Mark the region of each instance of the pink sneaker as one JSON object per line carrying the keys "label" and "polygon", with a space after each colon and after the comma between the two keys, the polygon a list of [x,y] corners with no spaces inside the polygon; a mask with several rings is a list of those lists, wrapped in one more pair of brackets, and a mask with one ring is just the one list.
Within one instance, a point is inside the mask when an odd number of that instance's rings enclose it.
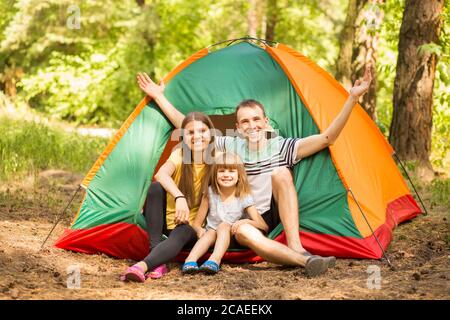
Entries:
{"label": "pink sneaker", "polygon": [[169,272],[169,270],[165,263],[155,268],[150,272],[149,271],[146,275],[146,278],[157,279],[161,278],[162,277]]}
{"label": "pink sneaker", "polygon": [[135,265],[132,266],[127,268],[127,269],[124,274],[121,275],[120,278],[121,281],[128,281],[141,282],[145,282],[146,278],[143,271],[139,266]]}

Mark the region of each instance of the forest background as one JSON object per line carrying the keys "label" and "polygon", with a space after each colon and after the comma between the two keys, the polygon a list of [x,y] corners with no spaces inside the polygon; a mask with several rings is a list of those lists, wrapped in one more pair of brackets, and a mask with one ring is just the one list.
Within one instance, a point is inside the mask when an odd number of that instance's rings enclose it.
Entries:
{"label": "forest background", "polygon": [[[394,128],[394,108],[406,109],[394,95],[395,84],[401,86],[402,76],[411,84],[409,73],[401,71],[398,65],[399,39],[403,16],[406,11],[405,2],[400,0],[338,0],[314,1],[292,0],[127,0],[123,1],[1,0],[0,8],[0,108],[23,119],[22,113],[33,114],[48,120],[61,120],[71,126],[92,125],[115,129],[119,127],[143,96],[135,81],[136,73],[146,71],[153,79],[160,79],[179,63],[196,51],[222,40],[237,38],[248,35],[287,44],[310,58],[333,75],[348,89],[367,63],[375,66],[376,78],[366,99],[361,102],[402,159],[409,161],[410,169],[429,160],[435,172],[450,167],[448,135],[450,131],[450,56],[449,3],[429,1],[409,1],[409,6],[434,7],[440,24],[434,27],[438,38],[417,39],[417,56],[436,61],[427,77],[432,80],[431,103],[418,103],[413,112],[425,116],[426,120],[411,121],[410,127]],[[29,163],[19,154],[22,164],[11,162],[15,151],[5,149],[2,153],[1,178],[42,164]],[[413,135],[419,126],[432,133],[428,137],[420,131],[422,141],[416,147],[413,140],[401,145],[401,136]],[[396,122],[408,122],[408,114],[398,114]],[[90,164],[91,157],[84,166],[74,168],[82,173]],[[411,154],[403,149],[416,148],[423,149]],[[426,116],[427,108],[433,115]],[[431,27],[423,24],[422,29]]]}
{"label": "forest background", "polygon": [[[417,286],[410,283],[411,278],[425,277],[417,269],[417,258],[407,250],[421,252],[417,256],[424,257],[423,251],[434,250],[423,264],[440,261],[441,270],[429,282],[424,292],[432,297],[449,297],[437,284],[445,284],[448,262],[450,193],[450,3],[443,0],[136,0],[0,0],[0,229],[5,238],[0,249],[0,267],[3,262],[13,280],[18,273],[31,269],[36,270],[36,279],[40,279],[46,262],[38,263],[36,258],[24,259],[26,266],[13,263],[5,252],[32,258],[31,248],[38,247],[83,177],[120,126],[144,96],[136,84],[136,73],[145,71],[157,82],[178,64],[195,52],[223,40],[251,36],[286,44],[310,58],[332,75],[348,90],[368,63],[374,66],[375,80],[361,103],[404,162],[431,215],[418,223],[425,226],[422,234],[416,230],[417,225],[405,226],[392,250],[393,254],[408,260],[410,269],[402,275],[410,297],[418,295]],[[8,297],[21,297],[22,287],[30,286],[30,280],[20,284],[5,277],[0,284],[0,295],[6,292]],[[19,235],[31,241],[28,248],[19,249],[20,243],[13,238]],[[398,293],[399,284],[392,281],[392,298]],[[68,209],[67,225],[77,206]],[[52,274],[60,274],[62,267],[53,266]],[[367,297],[356,290],[348,296]],[[430,249],[431,239],[439,244]],[[293,298],[280,291],[280,297]]]}

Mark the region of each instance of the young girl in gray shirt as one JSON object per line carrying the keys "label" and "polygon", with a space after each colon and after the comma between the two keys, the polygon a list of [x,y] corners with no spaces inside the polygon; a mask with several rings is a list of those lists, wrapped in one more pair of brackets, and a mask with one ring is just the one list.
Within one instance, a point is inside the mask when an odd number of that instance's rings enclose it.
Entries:
{"label": "young girl in gray shirt", "polygon": [[[216,155],[211,169],[210,182],[207,192],[205,192],[196,217],[192,226],[197,233],[198,241],[192,249],[182,268],[182,273],[194,273],[200,270],[212,274],[219,272],[221,259],[229,247],[232,229],[237,230],[239,226],[246,223],[250,224],[263,231],[267,231],[268,227],[255,206],[251,195],[250,188],[244,166],[239,156],[232,153],[227,152]],[[197,263],[198,259],[204,255],[214,243],[214,249],[210,257],[199,268]],[[206,228],[202,227],[205,221],[206,218]]]}

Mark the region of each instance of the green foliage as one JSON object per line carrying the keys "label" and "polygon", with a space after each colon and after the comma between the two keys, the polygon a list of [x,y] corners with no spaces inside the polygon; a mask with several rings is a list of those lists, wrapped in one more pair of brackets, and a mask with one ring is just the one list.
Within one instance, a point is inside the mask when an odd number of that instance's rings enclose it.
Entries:
{"label": "green foliage", "polygon": [[389,129],[392,117],[393,109],[393,92],[396,72],[398,41],[402,19],[404,6],[404,0],[397,1],[388,1],[380,7],[384,12],[384,17],[381,25],[378,49],[377,67],[377,124],[387,139],[389,135]]}
{"label": "green foliage", "polygon": [[42,170],[51,168],[68,170],[79,173],[85,173],[96,159],[107,143],[105,139],[86,137],[73,133],[69,134],[61,130],[52,129],[46,125],[9,119],[4,117],[0,119],[0,180],[5,180],[26,174],[33,174]]}
{"label": "green foliage", "polygon": [[347,1],[327,1],[285,0],[279,2],[279,6],[283,8],[280,16],[280,20],[276,28],[276,41],[285,43],[299,51],[317,63],[331,73],[335,74],[335,62],[339,49],[339,36],[345,20]]}
{"label": "green foliage", "polygon": [[[92,0],[83,1],[61,0],[17,0],[8,14],[10,18],[4,25],[0,47],[0,61],[6,66],[3,71],[19,68],[25,73],[18,85],[20,98],[26,99],[32,107],[53,117],[81,124],[94,123],[118,127],[143,96],[136,84],[135,77],[137,72],[146,71],[158,81],[184,59],[204,47],[226,39],[241,37],[247,33],[247,20],[248,0],[177,0],[169,1],[157,0],[147,1],[145,7],[139,7],[134,0],[117,1],[111,0],[100,2]],[[280,13],[276,31],[278,41],[288,43],[331,71],[337,51],[337,28],[344,18],[343,10],[331,10],[331,2],[281,0],[279,4]],[[79,12],[79,28],[69,28],[70,22],[77,18]],[[343,0],[338,5],[343,9]]]}
{"label": "green foliage", "polygon": [[[134,0],[77,1],[71,0],[2,0],[0,4],[0,89],[4,88],[7,80],[14,84],[18,81],[18,100],[25,100],[33,108],[42,112],[47,116],[70,121],[79,124],[98,124],[116,127],[123,122],[143,96],[136,84],[135,74],[144,70],[158,81],[179,63],[198,50],[220,41],[245,36],[248,32],[248,20],[249,1],[242,0],[147,0],[142,8]],[[275,30],[275,40],[288,45],[304,54],[333,74],[339,47],[339,36],[344,23],[348,0],[331,1],[277,0],[277,22]],[[378,30],[379,36],[377,64],[377,102],[378,126],[387,138],[392,117],[392,101],[397,59],[398,37],[402,20],[404,0],[394,0],[376,6],[384,11],[384,19]],[[448,133],[450,129],[450,71],[449,67],[450,29],[449,0],[442,15],[444,22],[439,43],[424,45],[421,50],[435,53],[439,56],[434,92],[432,162],[437,167],[450,168]],[[259,0],[258,18],[260,23],[257,35],[264,38],[264,16],[267,12],[267,0]],[[72,23],[79,20],[79,28]]]}
{"label": "green foliage", "polygon": [[450,142],[449,138],[450,128],[450,44],[450,2],[446,1],[442,15],[443,22],[441,28],[439,44],[432,44],[436,51],[439,59],[436,68],[436,75],[433,94],[433,121],[432,144],[432,154],[431,156],[432,164],[441,168],[450,168]]}
{"label": "green foliage", "polygon": [[[226,8],[232,1],[192,0],[190,1],[160,1],[154,8],[155,12],[160,18],[161,23],[158,32],[158,40],[155,44],[155,55],[156,63],[153,69],[153,73],[157,79],[160,79],[181,62],[194,53],[216,41],[213,36],[213,32],[217,32],[217,24],[227,18],[221,10],[218,10],[218,4],[222,5]],[[226,39],[228,35],[219,32],[216,36],[220,37],[223,35]],[[209,22],[213,27],[212,31],[209,28]]]}
{"label": "green foliage", "polygon": [[427,54],[434,54],[438,56],[441,56],[442,52],[442,47],[439,45],[435,43],[430,43],[426,44],[419,46],[419,51],[418,49],[419,56]]}
{"label": "green foliage", "polygon": [[[14,5],[15,1],[17,0],[4,0],[0,1],[0,30],[4,30],[4,28],[8,25],[15,14],[17,10],[17,9]],[[3,40],[4,36],[3,34],[0,34],[0,42]]]}
{"label": "green foliage", "polygon": [[[73,1],[53,1],[21,0],[15,5],[20,9],[4,32],[5,38],[0,45],[0,59],[8,66],[13,67],[20,65],[26,73],[18,85],[21,89],[20,93],[33,107],[58,118],[84,123],[102,123],[116,126],[130,112],[142,95],[135,86],[135,74],[145,66],[152,68],[154,39],[158,21],[152,13],[151,7],[139,9],[135,1],[81,1],[78,7],[73,7]],[[79,20],[79,27],[74,23]]]}
{"label": "green foliage", "polygon": [[[72,121],[79,124],[95,123],[117,127],[127,116],[143,96],[136,84],[136,73],[144,71],[159,80],[188,56],[216,41],[228,38],[231,29],[240,37],[245,29],[245,21],[240,13],[245,13],[244,0],[239,4],[232,0],[150,1],[141,9],[134,0],[120,1],[86,1],[78,2],[80,18],[79,29],[68,28],[69,22],[76,18],[77,12],[71,9],[72,1],[49,0],[44,3],[39,0],[21,0],[16,3],[17,13],[3,33],[6,37],[0,44],[0,59],[9,69],[18,66],[24,69],[25,75],[18,84],[20,97],[25,99],[34,108],[56,118]],[[223,29],[223,20],[229,20],[228,29]]]}
{"label": "green foliage", "polygon": [[432,192],[431,203],[433,205],[443,205],[450,209],[450,179],[435,179],[430,183],[430,188]]}
{"label": "green foliage", "polygon": [[[436,67],[436,73],[435,84],[433,94],[433,111],[432,146],[431,162],[435,167],[442,168],[450,168],[450,145],[448,136],[450,131],[450,76],[450,58],[450,5],[447,0],[442,17],[443,21],[440,36],[440,42],[423,45],[419,50],[423,53],[427,52],[436,54],[438,57],[438,63]],[[398,54],[398,40],[403,14],[404,4],[404,0],[398,0],[396,1],[387,1],[382,7],[385,14],[380,32],[377,65],[377,78],[378,82],[377,95],[377,125],[387,138],[389,135],[389,129],[392,117],[393,107],[393,94],[396,71],[397,58]]]}
{"label": "green foliage", "polygon": [[[408,185],[409,189],[416,199],[417,203],[420,200],[415,196],[413,186],[414,185],[417,191],[423,200],[429,198],[431,206],[442,205],[446,207],[450,210],[450,179],[444,175],[441,177],[437,176],[430,182],[424,182],[418,175],[419,161],[405,161],[403,164],[404,168],[398,163],[398,168]],[[404,169],[407,171],[407,173],[405,173]],[[412,182],[411,185],[409,178]]]}

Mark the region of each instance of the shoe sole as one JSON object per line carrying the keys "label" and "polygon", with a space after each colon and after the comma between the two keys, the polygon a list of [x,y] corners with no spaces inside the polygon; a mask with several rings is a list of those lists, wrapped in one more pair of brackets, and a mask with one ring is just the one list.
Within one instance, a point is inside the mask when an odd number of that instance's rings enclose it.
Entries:
{"label": "shoe sole", "polygon": [[196,268],[189,268],[191,269],[182,270],[182,273],[185,274],[194,274],[198,272],[200,270]]}
{"label": "shoe sole", "polygon": [[328,268],[328,263],[325,259],[321,258],[320,258],[310,261],[305,267],[305,271],[307,276],[310,277],[314,277],[323,274]]}
{"label": "shoe sole", "polygon": [[136,282],[140,282],[142,283],[146,281],[144,279],[144,281],[138,276],[132,273],[128,273],[130,274],[127,274],[125,278],[127,279],[125,280]]}
{"label": "shoe sole", "polygon": [[200,268],[199,270],[205,273],[211,275],[216,274],[219,272],[214,270],[213,269],[207,268]]}

